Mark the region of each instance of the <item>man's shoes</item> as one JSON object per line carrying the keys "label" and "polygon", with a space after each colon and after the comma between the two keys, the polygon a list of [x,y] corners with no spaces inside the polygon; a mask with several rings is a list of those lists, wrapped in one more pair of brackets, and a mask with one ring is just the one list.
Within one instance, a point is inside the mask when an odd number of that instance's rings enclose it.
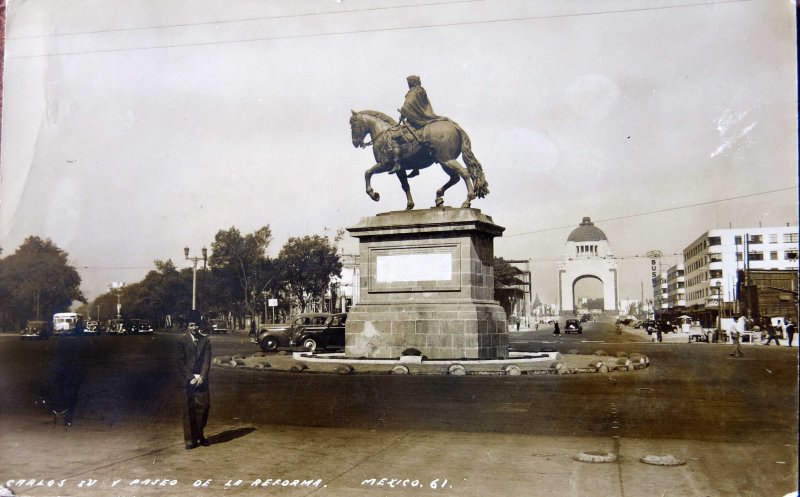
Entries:
{"label": "man's shoes", "polygon": [[205,437],[199,439],[199,445],[205,446],[206,447],[210,445],[210,443]]}
{"label": "man's shoes", "polygon": [[185,447],[186,450],[190,450],[198,447],[198,444],[194,443],[188,443],[190,444],[186,444]]}

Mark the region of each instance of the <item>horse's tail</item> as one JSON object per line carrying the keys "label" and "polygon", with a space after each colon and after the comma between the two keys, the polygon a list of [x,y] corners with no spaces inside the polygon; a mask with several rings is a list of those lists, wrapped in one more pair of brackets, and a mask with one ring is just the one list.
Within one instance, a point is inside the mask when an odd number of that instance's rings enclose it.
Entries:
{"label": "horse's tail", "polygon": [[474,192],[478,198],[484,198],[489,192],[488,183],[485,178],[481,164],[477,159],[472,152],[470,139],[466,132],[455,122],[451,121],[455,127],[461,139],[462,144],[461,148],[462,156],[472,180]]}

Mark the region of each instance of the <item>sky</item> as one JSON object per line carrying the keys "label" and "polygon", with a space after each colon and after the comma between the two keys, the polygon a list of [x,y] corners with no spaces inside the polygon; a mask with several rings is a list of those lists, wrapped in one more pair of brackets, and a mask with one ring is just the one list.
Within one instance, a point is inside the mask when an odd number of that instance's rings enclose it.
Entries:
{"label": "sky", "polygon": [[[219,230],[235,227],[245,234],[269,224],[274,237],[269,253],[274,257],[289,237],[328,233],[357,224],[362,217],[405,208],[405,198],[394,175],[376,175],[371,183],[382,199],[376,203],[365,194],[363,172],[374,164],[371,149],[353,148],[348,122],[352,110],[379,110],[397,118],[411,73],[420,76],[436,113],[453,119],[467,132],[490,185],[490,195],[471,204],[507,230],[494,242],[497,257],[530,260],[535,292],[543,302],[558,302],[558,269],[570,231],[587,215],[605,232],[618,262],[620,299],[651,298],[649,250],[661,250],[664,267],[676,263],[683,248],[710,228],[798,225],[797,85],[795,3],[787,0],[557,0],[397,0],[215,1],[11,0],[8,7],[0,178],[0,246],[7,257],[30,235],[49,238],[68,253],[89,299],[106,291],[109,282],[136,282],[154,267],[153,261],[170,259],[185,268],[184,245],[197,256]],[[441,168],[431,166],[410,182],[417,208],[433,207],[435,190],[448,179]],[[459,206],[466,196],[463,182],[447,191],[446,205]],[[357,253],[356,239],[343,240],[342,253]]]}

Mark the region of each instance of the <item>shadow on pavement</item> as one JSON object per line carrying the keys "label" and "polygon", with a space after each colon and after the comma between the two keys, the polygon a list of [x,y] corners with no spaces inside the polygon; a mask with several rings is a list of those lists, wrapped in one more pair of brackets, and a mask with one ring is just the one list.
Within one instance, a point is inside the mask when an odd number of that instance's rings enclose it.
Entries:
{"label": "shadow on pavement", "polygon": [[218,434],[213,435],[207,438],[210,444],[217,444],[229,442],[238,438],[244,437],[256,430],[252,427],[248,427],[246,428],[240,428],[229,430],[224,431]]}

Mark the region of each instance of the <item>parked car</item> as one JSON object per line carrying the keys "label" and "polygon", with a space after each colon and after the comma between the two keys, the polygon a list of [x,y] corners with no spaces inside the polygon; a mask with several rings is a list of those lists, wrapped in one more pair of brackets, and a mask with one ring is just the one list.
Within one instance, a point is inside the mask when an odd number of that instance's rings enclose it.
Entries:
{"label": "parked car", "polygon": [[651,322],[653,324],[648,325],[646,329],[649,336],[656,332],[659,328],[662,334],[667,333],[677,333],[677,328],[668,321],[664,320],[656,320]]}
{"label": "parked car", "polygon": [[21,340],[30,339],[48,339],[52,334],[52,328],[51,323],[47,321],[32,320],[27,322],[25,328],[21,331],[20,336]]}
{"label": "parked car", "polygon": [[150,320],[144,319],[131,319],[130,322],[129,330],[131,334],[153,334],[154,330]]}
{"label": "parked car", "polygon": [[304,347],[311,351],[329,348],[334,349],[342,349],[345,345],[345,326],[347,315],[346,313],[338,313],[330,316],[323,325],[309,325],[300,327],[293,341],[294,347]]}
{"label": "parked car", "polygon": [[108,335],[123,335],[129,333],[129,326],[124,319],[111,319],[109,322],[107,332]]}
{"label": "parked car", "polygon": [[278,325],[260,325],[256,338],[251,340],[258,344],[263,351],[275,351],[279,349],[292,348],[293,340],[300,328],[307,326],[323,326],[331,315],[330,313],[304,313],[291,320],[289,323]]}
{"label": "parked car", "polygon": [[582,327],[578,319],[568,319],[565,321],[564,332],[565,334],[572,333],[577,333],[582,334]]}
{"label": "parked car", "polygon": [[95,335],[98,334],[98,323],[99,322],[91,320],[93,321],[87,321],[87,322],[83,331],[83,334]]}
{"label": "parked car", "polygon": [[223,318],[218,318],[209,320],[209,326],[208,331],[213,334],[227,334],[229,331],[227,320]]}

